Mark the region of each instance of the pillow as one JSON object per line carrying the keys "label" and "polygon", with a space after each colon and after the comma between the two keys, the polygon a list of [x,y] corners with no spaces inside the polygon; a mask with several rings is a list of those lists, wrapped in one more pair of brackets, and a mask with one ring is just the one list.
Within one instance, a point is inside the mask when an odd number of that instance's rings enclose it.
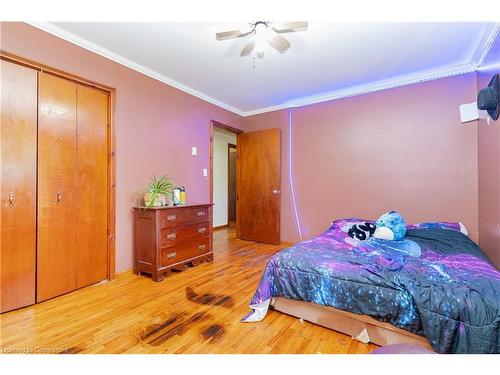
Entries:
{"label": "pillow", "polygon": [[[454,230],[459,231],[468,236],[468,232],[465,226],[460,222],[423,222],[419,223],[406,225],[406,229],[430,229],[437,228]],[[338,219],[332,222],[329,230],[333,231],[337,234],[343,234],[348,238],[348,232],[351,227],[356,224],[371,223],[375,223],[375,220],[370,220],[359,218],[345,218],[341,219]]]}
{"label": "pillow", "polygon": [[422,222],[424,223],[419,223],[408,225],[407,224],[407,229],[447,229],[459,231],[466,235],[468,235],[468,231],[466,227],[460,222]]}
{"label": "pillow", "polygon": [[338,219],[332,222],[329,231],[333,231],[335,235],[341,235],[349,236],[348,233],[351,228],[355,225],[362,225],[368,223],[374,224],[374,220],[369,220],[358,218],[345,218],[343,219]]}
{"label": "pillow", "polygon": [[352,238],[356,238],[361,241],[367,240],[368,239],[375,234],[376,226],[374,223],[366,222],[365,223],[359,224],[354,224],[348,231],[348,235]]}

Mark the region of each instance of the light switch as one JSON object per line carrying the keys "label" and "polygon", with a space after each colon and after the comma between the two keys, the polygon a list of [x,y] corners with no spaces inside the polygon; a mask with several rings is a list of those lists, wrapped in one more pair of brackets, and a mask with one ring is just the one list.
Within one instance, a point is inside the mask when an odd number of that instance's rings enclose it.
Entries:
{"label": "light switch", "polygon": [[208,170],[209,169],[205,168],[203,170],[203,175],[204,177],[208,177]]}
{"label": "light switch", "polygon": [[192,147],[192,156],[197,156],[197,147]]}

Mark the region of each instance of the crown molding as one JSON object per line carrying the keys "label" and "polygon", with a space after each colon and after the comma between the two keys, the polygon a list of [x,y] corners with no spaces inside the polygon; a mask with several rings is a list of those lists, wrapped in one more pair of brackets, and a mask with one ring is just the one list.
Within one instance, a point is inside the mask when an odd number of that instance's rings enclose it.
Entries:
{"label": "crown molding", "polygon": [[451,67],[427,71],[416,74],[406,75],[387,80],[379,81],[364,85],[360,85],[306,97],[284,103],[280,105],[269,107],[259,109],[245,112],[243,116],[249,116],[283,109],[300,107],[336,100],[363,95],[388,89],[402,87],[425,82],[453,76],[471,73],[477,70],[472,65],[467,63]]}
{"label": "crown molding", "polygon": [[500,32],[500,23],[494,23],[490,29],[485,32],[476,49],[471,59],[471,65],[477,70],[482,64],[485,58],[489,52],[491,48],[493,43],[499,34]]}
{"label": "crown molding", "polygon": [[145,75],[205,101],[234,113],[244,117],[244,112],[181,83],[124,57],[65,30],[48,22],[26,22],[27,24],[65,40],[80,47],[90,51]]}
{"label": "crown molding", "polygon": [[477,71],[495,39],[500,34],[500,23],[493,24],[484,34],[469,63],[400,76],[394,78],[322,93],[316,95],[295,99],[278,105],[254,109],[246,111],[238,109],[172,79],[91,42],[66,31],[48,22],[26,22],[30,25],[51,34],[136,71],[224,109],[244,117],[290,108],[306,106],[319,103],[363,95],[388,89],[406,86]]}

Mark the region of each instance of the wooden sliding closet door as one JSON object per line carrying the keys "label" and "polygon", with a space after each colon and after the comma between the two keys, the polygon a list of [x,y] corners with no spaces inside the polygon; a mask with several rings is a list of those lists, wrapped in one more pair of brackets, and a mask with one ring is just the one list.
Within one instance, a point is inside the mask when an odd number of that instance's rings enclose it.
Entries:
{"label": "wooden sliding closet door", "polygon": [[35,303],[36,195],[36,161],[37,139],[37,71],[5,61],[0,61],[0,99],[1,121],[0,132],[1,168],[0,191],[1,200],[0,235],[0,313]]}
{"label": "wooden sliding closet door", "polygon": [[107,275],[107,156],[108,106],[108,94],[100,90],[78,84],[77,91],[77,199],[76,203],[77,227],[76,259],[77,263],[76,277],[77,288],[89,285],[105,279]]}
{"label": "wooden sliding closet door", "polygon": [[76,104],[77,84],[71,81],[63,79],[44,73],[39,73],[39,108],[38,131],[38,234],[37,265],[37,302],[43,301],[47,299],[76,289],[76,265],[75,250],[77,246],[76,235],[76,217],[74,207],[77,198],[76,194]]}
{"label": "wooden sliding closet door", "polygon": [[100,281],[107,277],[108,256],[107,252],[108,162],[108,94],[103,91],[48,74],[40,73],[39,86],[39,100],[38,207],[38,246],[37,301],[42,301]]}

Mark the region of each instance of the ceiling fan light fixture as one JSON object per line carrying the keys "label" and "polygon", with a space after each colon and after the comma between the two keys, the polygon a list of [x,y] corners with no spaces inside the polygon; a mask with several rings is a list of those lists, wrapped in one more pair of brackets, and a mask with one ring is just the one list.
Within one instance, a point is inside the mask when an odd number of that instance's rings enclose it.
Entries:
{"label": "ceiling fan light fixture", "polygon": [[246,31],[234,30],[216,33],[216,39],[219,40],[233,39],[251,35],[251,40],[245,44],[243,48],[240,52],[240,56],[250,56],[255,49],[259,58],[263,58],[264,52],[268,46],[268,44],[281,54],[287,51],[291,46],[289,41],[280,34],[285,33],[307,30],[308,22],[289,22],[278,24],[267,21],[257,21],[250,23],[250,30]]}
{"label": "ceiling fan light fixture", "polygon": [[261,53],[265,52],[267,46],[265,42],[259,41],[257,43],[256,41],[255,49],[257,53]]}
{"label": "ceiling fan light fixture", "polygon": [[255,32],[254,30],[255,35],[254,36],[256,44],[255,45],[256,51],[262,53],[265,51],[270,35],[270,31],[267,23],[263,22],[257,22],[255,25]]}

